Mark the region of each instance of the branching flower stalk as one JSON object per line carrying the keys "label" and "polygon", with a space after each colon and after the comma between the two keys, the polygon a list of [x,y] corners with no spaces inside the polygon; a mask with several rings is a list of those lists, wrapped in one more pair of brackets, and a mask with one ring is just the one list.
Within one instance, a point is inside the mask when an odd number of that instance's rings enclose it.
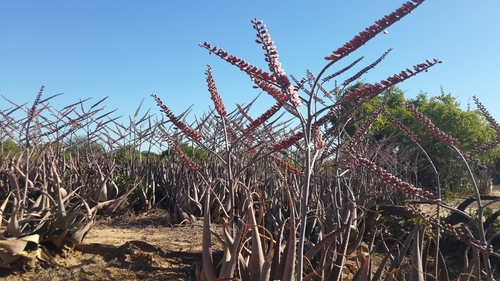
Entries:
{"label": "branching flower stalk", "polygon": [[[321,187],[314,186],[312,180],[319,172],[315,164],[319,159],[324,160],[332,152],[336,152],[336,163],[341,163],[340,159],[349,154],[379,177],[389,186],[401,190],[404,195],[429,203],[438,204],[442,198],[434,199],[432,194],[408,183],[391,174],[357,151],[363,142],[371,124],[381,113],[406,134],[418,145],[416,136],[401,123],[393,118],[381,107],[374,113],[348,142],[344,128],[359,120],[353,115],[342,116],[339,112],[343,104],[349,105],[348,110],[357,111],[362,103],[368,102],[391,87],[429,69],[441,61],[437,59],[429,60],[415,65],[374,84],[368,84],[346,93],[335,84],[335,90],[327,91],[322,84],[352,68],[360,59],[343,69],[324,79],[322,77],[333,64],[355,51],[374,37],[418,7],[424,1],[414,0],[405,3],[394,12],[381,19],[325,58],[329,63],[322,69],[317,77],[308,72],[307,79],[300,80],[293,78],[297,86],[293,87],[281,64],[278,60],[278,53],[264,23],[258,19],[252,20],[253,28],[258,32],[256,43],[262,46],[269,71],[265,71],[207,42],[199,45],[213,54],[235,66],[249,76],[256,86],[274,98],[277,102],[256,119],[249,117],[246,111],[238,108],[244,119],[249,122],[246,126],[233,120],[226,122],[227,114],[215,85],[210,68],[207,71],[207,83],[219,117],[224,133],[226,158],[225,163],[230,181],[234,180],[256,160],[266,157],[287,170],[301,176],[300,195],[292,200],[288,209],[298,202],[299,208],[298,229],[290,228],[290,245],[294,245],[298,236],[297,246],[292,257],[287,252],[287,259],[294,258],[296,263],[287,262],[286,272],[296,272],[295,279],[302,280],[304,273],[304,247],[306,240],[306,227],[310,205],[310,189],[315,188],[316,197]],[[337,252],[328,265],[323,263],[322,274],[330,280],[339,280],[343,277],[338,269],[345,263],[349,230],[358,224],[359,209],[356,205],[357,199],[352,187],[348,185],[341,186],[340,177],[350,170],[347,164],[345,172],[336,169],[336,184],[333,188],[333,199],[328,202],[334,204],[332,215],[336,215],[337,227],[349,229],[338,236],[332,249]],[[267,132],[270,120],[283,107],[300,121],[300,130],[280,139],[276,139],[272,134],[267,135],[272,141],[267,149],[263,148],[267,140],[244,136],[260,131]],[[457,145],[458,141],[438,130],[413,108],[406,108],[421,122],[430,135],[449,146]],[[182,123],[154,96],[162,110],[173,123],[186,135],[201,145],[202,136]],[[277,155],[287,155],[287,150],[293,145],[297,145],[302,153],[303,167],[301,171],[281,159]],[[236,151],[232,150],[239,146],[244,147],[244,155],[253,154],[251,161],[243,160],[243,168],[233,174],[232,169]],[[380,63],[389,51],[377,60],[356,73],[341,84],[343,89]],[[338,123],[323,133],[320,127],[336,114]],[[421,256],[421,241],[419,236],[414,242],[417,252],[414,257]],[[318,95],[321,91],[334,102],[328,106]],[[238,239],[243,239],[249,229],[246,225],[239,233]],[[231,188],[230,208],[234,207],[233,191]],[[298,95],[298,91],[303,91],[309,98],[304,98]],[[405,250],[413,238],[405,239]],[[413,236],[420,235],[418,225]],[[228,276],[224,274],[225,279],[233,277],[231,270]],[[253,233],[251,239],[261,239]],[[237,256],[239,252],[233,252],[233,259]],[[304,89],[307,82],[311,89]],[[337,141],[325,140],[326,136]],[[423,277],[420,272],[415,278]],[[287,180],[282,174],[280,180]],[[236,260],[230,260],[234,266]],[[439,178],[437,178],[439,194]],[[423,264],[418,264],[420,270]],[[302,104],[307,105],[304,110]],[[210,273],[210,280],[214,276]]]}
{"label": "branching flower stalk", "polygon": [[[314,141],[312,137],[312,122],[319,113],[330,108],[326,107],[319,111],[313,114],[314,97],[316,94],[316,88],[319,83],[322,76],[326,71],[330,67],[337,61],[356,50],[378,34],[420,5],[424,1],[414,0],[415,3],[407,2],[401,7],[394,12],[375,23],[343,46],[335,51],[329,57],[325,57],[326,60],[332,60],[320,72],[312,86],[309,100],[307,103],[307,118],[300,117],[301,122],[304,133],[305,146],[304,165],[305,174],[302,188],[301,201],[299,235],[297,254],[298,263],[297,266],[297,280],[302,280],[303,270],[303,256],[305,237],[305,223],[307,215],[307,204],[309,196],[310,180],[315,159],[317,156],[318,150],[313,156],[311,153],[311,143]],[[381,81],[382,84],[368,85],[355,91],[342,98],[348,101],[361,98],[370,99],[374,97],[387,88],[393,85],[403,81],[420,72],[428,70],[426,69],[441,61],[434,59],[434,62],[428,61],[414,66],[415,73],[407,68],[407,70]],[[302,116],[297,109],[297,115]],[[360,77],[363,73],[356,74]],[[332,107],[337,107],[335,103]],[[343,263],[343,259],[339,262]],[[365,72],[369,69],[368,67]]]}
{"label": "branching flower stalk", "polygon": [[28,178],[30,171],[30,159],[34,150],[30,149],[32,145],[30,142],[31,140],[30,136],[31,134],[31,123],[38,113],[38,108],[37,108],[40,103],[43,92],[45,86],[42,86],[32,106],[28,111],[28,117],[27,121],[25,125],[25,134],[26,138],[25,140],[26,160],[25,171],[26,177],[22,200],[20,204],[21,208],[20,213],[20,218],[23,219],[25,209],[27,208],[26,201],[28,190],[29,181]]}
{"label": "branching flower stalk", "polygon": [[[228,132],[226,123],[227,119],[227,114],[225,106],[220,96],[214,80],[210,66],[207,66],[206,77],[207,85],[216,110],[220,116],[223,127],[224,138],[225,142],[226,158],[226,167],[228,170],[229,199],[229,203],[226,212],[231,216],[229,217],[234,218],[235,214],[235,190],[232,166],[231,151],[229,144]],[[233,227],[233,236],[235,235]],[[233,219],[230,220],[234,222]]]}

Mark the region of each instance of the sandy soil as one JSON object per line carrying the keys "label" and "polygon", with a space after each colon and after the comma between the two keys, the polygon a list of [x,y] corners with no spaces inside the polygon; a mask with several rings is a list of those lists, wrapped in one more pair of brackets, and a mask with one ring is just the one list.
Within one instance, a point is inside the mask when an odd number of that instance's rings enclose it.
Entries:
{"label": "sandy soil", "polygon": [[[85,253],[85,250],[71,250],[55,253],[55,260],[60,266],[53,267],[38,263],[32,267],[15,270],[0,269],[0,279],[7,280],[37,280],[44,281],[69,280],[195,280],[195,273],[193,264],[201,262],[202,238],[201,220],[200,226],[192,225],[175,226],[171,224],[165,211],[161,210],[155,210],[139,216],[126,215],[112,219],[100,219],[85,238],[83,243],[88,244],[96,243],[109,245],[120,246],[129,241],[142,241],[157,247],[167,254],[160,256],[159,251],[147,252],[135,248],[133,252],[118,256],[114,253],[101,252]],[[213,242],[215,250],[220,249],[217,240],[213,237]],[[215,257],[222,255],[215,251]]]}

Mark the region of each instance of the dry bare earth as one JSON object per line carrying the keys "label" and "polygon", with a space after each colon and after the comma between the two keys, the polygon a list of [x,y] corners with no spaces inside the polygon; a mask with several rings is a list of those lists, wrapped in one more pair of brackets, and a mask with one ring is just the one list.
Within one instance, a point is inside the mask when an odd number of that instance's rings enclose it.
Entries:
{"label": "dry bare earth", "polygon": [[[100,219],[86,237],[83,244],[79,249],[69,250],[55,254],[53,259],[61,266],[50,266],[40,263],[17,270],[8,270],[0,269],[0,278],[7,280],[38,280],[42,281],[69,280],[195,280],[194,264],[201,261],[202,240],[201,231],[201,226],[192,225],[176,226],[171,224],[168,213],[162,210],[156,210],[136,216],[130,214],[110,219]],[[215,237],[212,244],[217,244]],[[215,253],[216,257],[222,254]],[[126,245],[131,241],[136,241]]]}
{"label": "dry bare earth", "polygon": [[[199,225],[172,225],[167,212],[163,210],[155,210],[138,216],[127,214],[113,218],[100,218],[85,239],[83,245],[78,249],[55,253],[55,261],[59,266],[52,266],[40,263],[17,270],[0,270],[0,276],[5,280],[38,280],[42,281],[69,280],[195,280],[195,273],[193,264],[201,262],[202,238],[201,220]],[[455,199],[448,205],[457,207],[464,199]],[[212,241],[216,249],[220,249],[218,242],[214,237]],[[500,188],[497,187],[492,195],[500,196]],[[500,209],[500,202],[492,206],[495,210]],[[214,230],[218,232],[220,227],[214,225]],[[432,214],[433,209],[425,210]],[[474,210],[469,208],[466,212],[471,212]],[[216,253],[219,258],[222,253]],[[142,244],[147,246],[140,249]],[[472,209],[476,204],[471,204]]]}
{"label": "dry bare earth", "polygon": [[[460,196],[449,201],[444,203],[452,207],[457,208],[468,196],[464,197]],[[420,206],[424,212],[432,215],[436,215],[436,206],[434,205],[424,204]],[[476,202],[472,202],[464,211],[468,214],[473,214],[476,209],[477,211],[477,206]],[[489,195],[494,196],[500,196],[500,186],[495,186],[492,191]],[[496,202],[488,206],[494,211],[500,210],[500,202]],[[444,208],[441,208],[441,217],[445,217],[449,215],[450,211]],[[486,201],[487,204],[488,200],[483,202],[483,206]]]}

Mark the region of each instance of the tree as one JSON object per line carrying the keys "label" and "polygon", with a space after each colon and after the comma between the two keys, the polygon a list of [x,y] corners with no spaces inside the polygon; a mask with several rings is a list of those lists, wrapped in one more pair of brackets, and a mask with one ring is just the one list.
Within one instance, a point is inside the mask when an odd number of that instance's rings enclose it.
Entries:
{"label": "tree", "polygon": [[[196,148],[186,143],[183,143],[179,145],[179,147],[185,155],[195,162],[200,163],[205,161],[207,157],[207,154],[204,150]],[[170,149],[166,149],[168,150],[163,151],[161,155],[163,157],[167,157],[170,155],[175,155],[175,153]]]}
{"label": "tree", "polygon": [[2,156],[6,156],[9,155],[11,156],[16,154],[21,151],[21,147],[15,143],[12,139],[8,139],[4,141],[0,141],[0,149]]}
{"label": "tree", "polygon": [[78,154],[79,156],[84,157],[89,157],[93,155],[100,155],[104,153],[104,149],[103,145],[92,139],[90,139],[84,136],[77,136],[72,138],[68,141],[64,143],[65,148],[65,157],[69,157],[70,154],[74,156]]}
{"label": "tree", "polygon": [[133,160],[137,160],[141,158],[141,152],[131,145],[123,145],[118,148],[115,153],[115,157],[118,159],[130,161],[133,159]]}
{"label": "tree", "polygon": [[[498,138],[496,132],[487,121],[479,110],[472,110],[469,105],[466,110],[462,110],[458,101],[451,94],[447,94],[441,89],[440,95],[432,97],[429,99],[425,93],[421,93],[414,99],[409,101],[422,113],[428,117],[434,124],[444,132],[460,141],[459,149],[465,153],[469,152]],[[422,147],[429,153],[440,173],[440,177],[445,189],[453,193],[464,189],[468,183],[468,178],[462,162],[457,160],[456,154],[444,145],[434,140],[426,133],[419,131],[418,134],[421,138],[422,142]],[[472,165],[476,173],[480,173],[486,169],[490,178],[494,173],[494,164],[500,157],[500,151],[498,147],[477,155],[477,158],[482,165]],[[473,160],[470,164],[474,164]]]}
{"label": "tree", "polygon": [[[418,137],[420,146],[426,151],[439,172],[441,188],[453,193],[463,191],[469,182],[468,176],[462,162],[457,160],[456,153],[424,131],[422,125],[415,120],[409,111],[405,108],[404,104],[411,104],[432,121],[434,125],[444,132],[460,141],[459,149],[465,153],[469,152],[498,138],[496,132],[484,117],[479,110],[472,110],[470,105],[464,110],[460,108],[461,104],[450,93],[445,94],[442,88],[440,95],[429,98],[426,93],[420,93],[415,99],[404,98],[404,91],[396,87],[392,87],[373,99],[369,103],[365,103],[355,112],[353,118],[355,122],[345,130],[351,135],[368,117],[372,115],[377,107],[384,105],[387,112],[406,126]],[[392,126],[390,121],[383,114],[379,114],[375,122],[371,125],[370,132],[376,140],[391,138],[392,145],[398,148],[399,153],[410,153],[410,157],[415,163],[415,172],[412,179],[419,185],[428,189],[435,189],[437,186],[435,174],[428,160],[422,156],[422,151],[409,138],[402,134],[396,137],[393,135],[399,130],[396,126]],[[495,176],[495,165],[500,166],[500,148],[496,147],[475,156],[481,165],[471,165],[477,175],[481,174],[491,178]],[[360,82],[347,90],[348,92],[364,85]],[[345,109],[344,115],[351,114],[349,109]]]}
{"label": "tree", "polygon": [[158,153],[150,151],[142,151],[141,153],[143,158],[158,158],[161,156]]}

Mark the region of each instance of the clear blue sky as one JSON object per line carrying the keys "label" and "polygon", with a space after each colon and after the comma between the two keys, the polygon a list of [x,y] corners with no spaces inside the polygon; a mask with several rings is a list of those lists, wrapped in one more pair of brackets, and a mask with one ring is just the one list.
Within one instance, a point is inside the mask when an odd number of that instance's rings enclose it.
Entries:
{"label": "clear blue sky", "polygon": [[[32,103],[41,85],[46,85],[45,96],[65,92],[50,103],[59,108],[84,98],[93,97],[94,102],[108,95],[107,110],[120,108],[116,115],[132,116],[144,97],[143,111],[150,107],[153,113],[160,113],[150,93],[158,94],[176,115],[194,104],[192,115],[200,115],[213,105],[207,90],[204,73],[207,64],[211,65],[221,96],[229,111],[235,108],[235,103],[249,103],[258,92],[244,73],[200,48],[198,44],[207,41],[243,58],[251,63],[265,68],[262,49],[253,41],[257,38],[249,20],[255,17],[264,20],[280,54],[280,60],[286,73],[302,78],[308,69],[317,74],[326,62],[323,58],[342,45],[376,20],[398,8],[404,1],[216,1],[0,1],[0,94],[20,104],[26,102]],[[477,95],[500,123],[500,47],[500,0],[463,1],[428,0],[411,14],[388,29],[388,35],[381,34],[333,68],[332,72],[361,56],[365,56],[361,66],[368,65],[389,48],[395,49],[382,63],[365,77],[367,82],[376,82],[413,65],[435,57],[445,62],[399,85],[412,98],[422,90],[430,95],[439,95],[441,84],[446,92],[458,97],[464,107],[473,95]],[[254,117],[267,109],[272,101],[264,97],[255,110]],[[11,107],[1,98],[0,109]]]}

